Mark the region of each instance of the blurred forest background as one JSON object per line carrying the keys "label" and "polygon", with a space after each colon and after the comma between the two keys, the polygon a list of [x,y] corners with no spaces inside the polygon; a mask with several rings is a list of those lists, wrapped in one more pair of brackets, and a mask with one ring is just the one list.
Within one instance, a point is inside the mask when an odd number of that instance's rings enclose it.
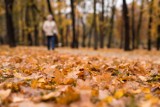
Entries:
{"label": "blurred forest background", "polygon": [[0,44],[7,44],[14,48],[16,45],[35,46],[41,46],[45,45],[45,38],[44,33],[42,30],[42,26],[45,19],[48,14],[52,14],[54,17],[58,27],[59,33],[58,37],[58,41],[62,46],[75,48],[82,47],[93,47],[94,49],[103,48],[121,48],[125,50],[141,49],[142,48],[150,50],[153,48],[159,50],[160,46],[160,0],[121,0],[122,4],[118,4],[119,0],[0,0]]}

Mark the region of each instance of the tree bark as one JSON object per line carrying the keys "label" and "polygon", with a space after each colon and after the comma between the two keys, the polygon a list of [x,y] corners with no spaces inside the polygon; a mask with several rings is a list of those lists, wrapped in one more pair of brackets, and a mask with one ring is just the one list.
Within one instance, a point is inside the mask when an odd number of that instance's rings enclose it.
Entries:
{"label": "tree bark", "polygon": [[59,24],[58,29],[59,27],[60,38],[60,40],[63,48],[64,45],[64,43],[63,30],[64,30],[62,25],[62,21],[61,14],[62,16],[61,9],[61,0],[58,0],[59,4],[60,4],[59,7],[58,11],[58,15],[59,19],[58,17]]}
{"label": "tree bark", "polygon": [[108,46],[106,47],[111,48],[112,39],[114,26],[114,19],[116,10],[116,6],[115,5],[113,0],[113,2],[112,5],[113,3],[112,9],[112,13],[110,21],[110,28],[108,42]]}
{"label": "tree bark", "polygon": [[120,26],[122,26],[120,30],[121,30],[121,34],[120,45],[120,49],[123,49],[124,47],[124,23],[123,16],[121,17],[122,21],[122,25]]}
{"label": "tree bark", "polygon": [[39,38],[38,34],[39,36],[38,29],[38,25],[35,25],[34,28],[34,34],[35,38],[34,36],[35,40],[36,41],[34,41],[36,46],[40,45],[39,44]]}
{"label": "tree bark", "polygon": [[37,47],[39,44],[39,38],[38,25],[37,18],[39,11],[35,3],[32,5],[32,9],[34,17],[33,19],[34,23],[34,43]]}
{"label": "tree bark", "polygon": [[97,50],[98,46],[98,42],[97,29],[97,24],[96,17],[97,19],[96,10],[96,6],[97,0],[94,0],[94,20],[93,18],[94,22],[93,20],[94,24],[94,49]]}
{"label": "tree bark", "polygon": [[[159,22],[157,28],[157,50],[160,50],[160,22]],[[159,11],[160,12],[160,1],[159,0],[158,5]],[[158,17],[159,21],[160,20],[160,13],[159,12],[159,14]]]}
{"label": "tree bark", "polygon": [[153,10],[153,6],[154,0],[150,0],[152,1],[149,1],[149,6],[150,4],[149,9],[149,19],[148,30],[148,34],[147,39],[148,37],[148,44],[147,42],[148,46],[148,49],[150,52],[151,48],[151,35],[152,23],[153,19],[152,18]]}
{"label": "tree bark", "polygon": [[140,14],[139,17],[137,29],[137,36],[136,37],[137,41],[136,48],[138,48],[140,43],[140,34],[142,22],[143,14],[144,4],[144,0],[141,0]]}
{"label": "tree bark", "polygon": [[135,49],[135,35],[136,37],[135,30],[135,0],[133,0],[132,3],[132,49]]}
{"label": "tree bark", "polygon": [[130,30],[129,26],[130,28],[129,23],[128,9],[127,5],[126,0],[123,0],[123,16],[125,31],[125,39],[124,43],[125,41],[124,45],[125,43],[124,49],[125,51],[129,51],[130,49],[130,35],[129,30]]}
{"label": "tree bark", "polygon": [[12,12],[14,0],[5,0],[5,4],[6,14],[6,19],[7,33],[8,43],[10,47],[15,47],[16,46],[16,42],[14,29],[13,20]]}
{"label": "tree bark", "polygon": [[88,46],[90,49],[91,45],[92,33],[94,26],[94,20],[93,20],[89,31],[88,34],[89,35],[88,40]]}
{"label": "tree bark", "polygon": [[72,30],[73,36],[72,34],[73,38],[72,36],[72,42],[71,47],[74,48],[78,48],[78,41],[76,37],[76,31],[75,26],[76,28],[75,23],[75,17],[74,4],[74,0],[71,0],[71,8],[72,12],[71,10],[72,22]]}
{"label": "tree bark", "polygon": [[86,26],[84,20],[83,22],[83,18],[81,18],[81,22],[82,24],[83,30],[82,43],[82,47],[86,47],[85,40],[86,42]]}
{"label": "tree bark", "polygon": [[70,31],[70,26],[68,25],[67,24],[66,28],[65,41],[65,46],[69,46],[68,36]]}
{"label": "tree bark", "polygon": [[[36,21],[36,10],[35,9],[36,7],[33,1],[31,0],[29,1],[28,1],[26,9],[25,22],[27,29],[27,45],[31,46],[36,45],[38,45],[38,40],[37,42],[38,38],[38,33],[37,26],[39,26],[35,23]],[[32,28],[33,30],[34,31],[31,30]]]}
{"label": "tree bark", "polygon": [[48,9],[49,13],[53,15],[54,17],[54,13],[51,6],[50,0],[47,0]]}
{"label": "tree bark", "polygon": [[102,8],[101,19],[100,32],[100,48],[104,48],[104,20],[105,22],[104,17],[104,15],[105,11],[104,13],[105,9],[104,11],[105,7],[104,9],[105,3],[105,2],[106,1],[102,0]]}

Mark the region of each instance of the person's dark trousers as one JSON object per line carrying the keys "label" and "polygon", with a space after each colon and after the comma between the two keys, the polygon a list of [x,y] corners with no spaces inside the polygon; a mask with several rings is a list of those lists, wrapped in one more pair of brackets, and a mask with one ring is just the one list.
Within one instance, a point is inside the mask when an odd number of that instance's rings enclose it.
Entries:
{"label": "person's dark trousers", "polygon": [[55,36],[47,36],[47,44],[48,50],[54,50],[55,46]]}

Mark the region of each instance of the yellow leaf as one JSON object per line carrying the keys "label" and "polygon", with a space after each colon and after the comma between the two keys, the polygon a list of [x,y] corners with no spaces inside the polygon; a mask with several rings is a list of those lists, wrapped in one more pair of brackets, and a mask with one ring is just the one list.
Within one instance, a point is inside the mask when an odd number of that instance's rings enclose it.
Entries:
{"label": "yellow leaf", "polygon": [[0,90],[0,101],[3,100],[7,99],[7,97],[11,94],[11,90],[9,89],[5,90]]}
{"label": "yellow leaf", "polygon": [[155,104],[159,102],[159,98],[155,97],[154,96],[151,100],[152,103]]}
{"label": "yellow leaf", "polygon": [[64,75],[61,71],[55,70],[54,74],[55,78],[54,79],[57,84],[59,84],[63,83]]}
{"label": "yellow leaf", "polygon": [[36,88],[38,83],[38,81],[37,80],[33,80],[31,83],[31,87],[34,88]]}
{"label": "yellow leaf", "polygon": [[73,84],[74,83],[74,79],[72,78],[66,78],[68,79],[64,79],[64,84],[67,84],[65,85],[69,84]]}
{"label": "yellow leaf", "polygon": [[148,88],[142,88],[142,92],[146,93],[150,93],[150,89]]}
{"label": "yellow leaf", "polygon": [[150,99],[153,97],[152,94],[146,94],[145,97],[145,99],[149,100]]}
{"label": "yellow leaf", "polygon": [[46,82],[44,78],[40,78],[38,81],[38,82],[43,83],[45,83]]}
{"label": "yellow leaf", "polygon": [[105,102],[110,103],[112,102],[114,98],[111,96],[107,96],[104,100]]}
{"label": "yellow leaf", "polygon": [[96,89],[92,90],[91,94],[93,95],[91,96],[98,96],[99,93],[98,90],[94,90]]}
{"label": "yellow leaf", "polygon": [[115,92],[114,97],[118,99],[122,97],[124,95],[124,91],[123,90],[119,90]]}

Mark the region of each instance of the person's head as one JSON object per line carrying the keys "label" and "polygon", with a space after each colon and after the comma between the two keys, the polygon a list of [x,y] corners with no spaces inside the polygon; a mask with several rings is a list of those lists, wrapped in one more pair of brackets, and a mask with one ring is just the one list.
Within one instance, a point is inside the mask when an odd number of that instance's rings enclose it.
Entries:
{"label": "person's head", "polygon": [[53,19],[53,16],[51,14],[47,16],[47,20],[50,21],[54,20]]}

